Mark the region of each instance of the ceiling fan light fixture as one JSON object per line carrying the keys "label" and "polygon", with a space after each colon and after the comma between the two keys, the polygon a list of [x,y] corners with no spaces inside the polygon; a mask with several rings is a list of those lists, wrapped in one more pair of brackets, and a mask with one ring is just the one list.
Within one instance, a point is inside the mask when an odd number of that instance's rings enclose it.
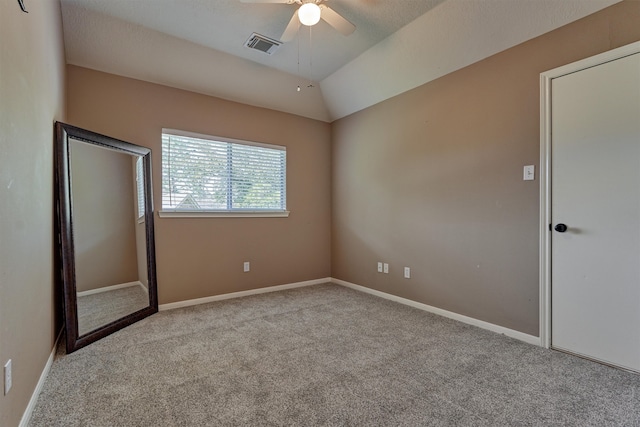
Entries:
{"label": "ceiling fan light fixture", "polygon": [[298,18],[302,24],[308,26],[312,26],[318,23],[320,19],[321,15],[321,10],[319,6],[315,3],[304,3],[298,10]]}

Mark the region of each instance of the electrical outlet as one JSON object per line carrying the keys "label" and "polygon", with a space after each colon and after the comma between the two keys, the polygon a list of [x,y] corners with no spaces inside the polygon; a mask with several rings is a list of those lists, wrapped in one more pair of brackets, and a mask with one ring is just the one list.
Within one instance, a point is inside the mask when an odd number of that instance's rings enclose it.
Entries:
{"label": "electrical outlet", "polygon": [[243,269],[244,272],[249,272],[250,270],[250,262],[244,262]]}
{"label": "electrical outlet", "polygon": [[411,278],[411,274],[410,267],[404,267],[404,278],[409,279]]}
{"label": "electrical outlet", "polygon": [[12,363],[11,359],[9,359],[4,366],[4,394],[7,395],[10,390],[12,386]]}
{"label": "electrical outlet", "polygon": [[389,265],[388,263],[384,263],[383,266],[383,272],[386,274],[390,273],[389,272]]}
{"label": "electrical outlet", "polygon": [[383,271],[383,264],[382,262],[378,262],[377,265],[377,269],[378,273],[382,273]]}

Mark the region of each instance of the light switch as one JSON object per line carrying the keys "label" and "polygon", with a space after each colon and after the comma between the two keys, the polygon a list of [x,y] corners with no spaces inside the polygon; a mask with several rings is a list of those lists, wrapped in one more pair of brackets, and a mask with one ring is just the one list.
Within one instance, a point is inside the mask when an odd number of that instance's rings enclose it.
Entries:
{"label": "light switch", "polygon": [[528,166],[524,166],[523,180],[527,181],[528,180],[534,180],[535,178],[535,165],[526,165]]}

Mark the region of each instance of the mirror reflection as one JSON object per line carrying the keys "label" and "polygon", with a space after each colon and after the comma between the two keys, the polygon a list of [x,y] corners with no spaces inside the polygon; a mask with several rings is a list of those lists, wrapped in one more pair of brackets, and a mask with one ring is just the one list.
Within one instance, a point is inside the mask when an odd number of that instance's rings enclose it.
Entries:
{"label": "mirror reflection", "polygon": [[78,336],[83,335],[150,305],[149,298],[146,258],[144,188],[144,164],[141,157],[69,138],[69,150],[75,257],[78,327]]}
{"label": "mirror reflection", "polygon": [[55,163],[57,191],[55,195],[56,217],[56,229],[60,243],[60,253],[55,263],[59,266],[64,304],[66,347],[68,353],[75,351],[158,311],[154,240],[151,156],[150,149],[56,121],[56,152]]}

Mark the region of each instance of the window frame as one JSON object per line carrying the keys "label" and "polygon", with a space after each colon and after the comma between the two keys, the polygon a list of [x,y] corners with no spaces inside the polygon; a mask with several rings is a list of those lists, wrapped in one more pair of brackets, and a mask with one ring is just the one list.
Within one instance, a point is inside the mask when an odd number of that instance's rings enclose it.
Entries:
{"label": "window frame", "polygon": [[167,128],[163,128],[161,135],[161,165],[160,169],[161,173],[161,200],[164,196],[163,182],[164,174],[164,165],[162,136],[166,134],[175,136],[227,143],[266,148],[282,151],[285,153],[284,176],[284,209],[253,209],[211,210],[202,209],[200,210],[186,210],[170,209],[164,208],[161,201],[161,209],[158,210],[159,217],[196,218],[219,218],[223,217],[234,218],[259,217],[269,217],[278,218],[288,217],[290,212],[287,208],[288,202],[287,179],[288,159],[286,155],[287,151],[287,146],[217,136],[198,133]]}
{"label": "window frame", "polygon": [[142,156],[138,156],[135,161],[136,199],[136,211],[137,219],[138,223],[143,223],[145,219],[146,205],[144,194],[145,183],[144,180],[145,173],[144,168],[144,160]]}

